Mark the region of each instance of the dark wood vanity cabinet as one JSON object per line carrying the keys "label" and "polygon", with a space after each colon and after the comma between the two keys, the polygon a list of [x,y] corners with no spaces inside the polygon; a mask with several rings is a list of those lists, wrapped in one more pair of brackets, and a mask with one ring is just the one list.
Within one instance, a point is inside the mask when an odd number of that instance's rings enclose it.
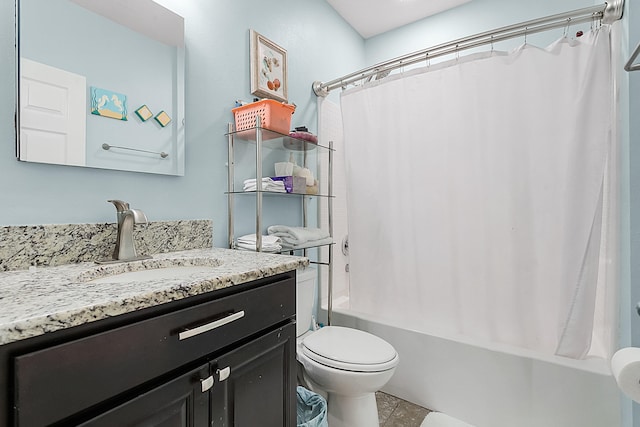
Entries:
{"label": "dark wood vanity cabinet", "polygon": [[296,425],[295,389],[295,271],[275,276],[72,328],[0,346],[0,360],[3,364],[0,379],[8,385],[2,392],[2,425],[25,427],[51,425],[113,426],[139,425],[150,426],[197,426],[280,427]]}

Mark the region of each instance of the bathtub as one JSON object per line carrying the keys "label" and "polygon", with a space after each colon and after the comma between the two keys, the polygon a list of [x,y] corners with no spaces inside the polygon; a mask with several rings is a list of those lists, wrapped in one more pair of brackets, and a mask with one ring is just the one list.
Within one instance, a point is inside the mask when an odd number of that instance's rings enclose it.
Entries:
{"label": "bathtub", "polygon": [[362,313],[334,307],[332,324],[357,328],[374,334],[384,339],[394,346],[400,355],[400,363],[394,376],[383,391],[433,410],[442,412],[478,427],[620,427],[620,394],[605,359],[574,360],[555,356],[543,356],[529,351],[502,345],[481,345],[463,337],[446,337],[404,329],[377,321]]}

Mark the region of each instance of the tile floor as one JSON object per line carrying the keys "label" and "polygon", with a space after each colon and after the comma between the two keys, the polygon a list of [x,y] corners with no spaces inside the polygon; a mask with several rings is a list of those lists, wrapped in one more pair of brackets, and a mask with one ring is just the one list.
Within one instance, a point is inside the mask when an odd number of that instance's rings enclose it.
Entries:
{"label": "tile floor", "polygon": [[396,397],[382,392],[377,392],[376,397],[378,412],[379,423],[380,427],[420,427],[425,417],[430,411],[427,409]]}

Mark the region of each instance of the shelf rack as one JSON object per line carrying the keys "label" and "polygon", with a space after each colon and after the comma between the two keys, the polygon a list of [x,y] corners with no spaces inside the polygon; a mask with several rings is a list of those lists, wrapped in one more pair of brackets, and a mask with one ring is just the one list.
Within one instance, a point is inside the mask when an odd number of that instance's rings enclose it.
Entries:
{"label": "shelf rack", "polygon": [[[233,122],[228,124],[228,130],[226,135],[228,139],[228,187],[226,192],[228,199],[228,244],[230,249],[236,249],[235,232],[235,217],[234,208],[236,196],[245,197],[255,196],[256,215],[255,219],[256,249],[259,253],[262,249],[263,211],[263,197],[297,197],[302,199],[302,227],[308,227],[308,201],[312,198],[325,198],[327,202],[328,233],[333,239],[333,185],[332,181],[333,169],[333,143],[329,142],[328,146],[296,138],[261,127],[261,117],[257,115],[255,127],[239,131],[234,130]],[[307,154],[314,150],[328,150],[328,159],[327,192],[318,194],[296,193],[285,193],[262,190],[260,183],[264,176],[263,169],[263,148],[302,152],[304,156],[303,167],[307,167]],[[255,145],[255,165],[256,179],[258,184],[255,191],[235,190],[235,145],[236,140]],[[333,249],[335,242],[328,244],[298,248],[291,250],[286,249],[280,252],[292,254],[297,251],[302,251],[303,256],[307,257],[309,249],[328,247],[328,262],[309,260],[313,264],[328,266],[328,272],[328,316],[327,323],[331,325],[333,276]]]}

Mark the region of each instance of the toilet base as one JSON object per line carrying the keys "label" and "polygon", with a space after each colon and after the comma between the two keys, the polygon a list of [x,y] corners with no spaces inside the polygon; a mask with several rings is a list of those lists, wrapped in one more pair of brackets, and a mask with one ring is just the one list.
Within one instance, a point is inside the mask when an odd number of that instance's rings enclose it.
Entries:
{"label": "toilet base", "polygon": [[333,393],[328,393],[328,397],[327,401],[328,407],[328,424],[332,427],[379,427],[378,414],[375,396],[374,392],[353,396],[346,396]]}

